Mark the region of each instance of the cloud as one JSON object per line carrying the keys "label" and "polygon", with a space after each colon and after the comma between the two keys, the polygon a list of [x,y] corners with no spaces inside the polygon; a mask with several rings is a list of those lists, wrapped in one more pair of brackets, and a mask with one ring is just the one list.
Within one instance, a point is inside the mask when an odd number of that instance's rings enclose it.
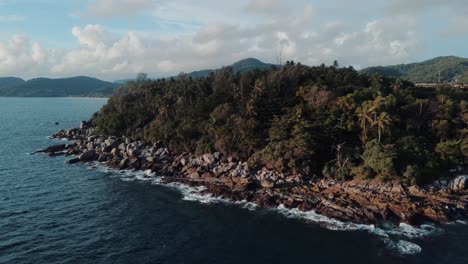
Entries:
{"label": "cloud", "polygon": [[[417,19],[410,15],[394,15],[360,23],[351,23],[334,19],[323,21],[316,21],[318,11],[315,6],[301,0],[290,2],[279,0],[243,0],[224,2],[212,0],[203,1],[203,4],[189,0],[173,1],[162,0],[157,2],[152,16],[156,23],[165,22],[195,24],[187,32],[167,34],[118,30],[98,24],[71,27],[71,34],[77,44],[74,48],[55,50],[44,49],[40,44],[21,37],[0,44],[0,69],[30,77],[35,77],[40,75],[55,76],[90,75],[109,80],[131,77],[142,71],[154,77],[169,76],[182,72],[225,66],[246,57],[255,57],[267,62],[278,63],[279,53],[282,61],[293,60],[312,65],[324,63],[330,64],[337,59],[341,65],[351,65],[359,67],[409,62],[421,48]],[[252,12],[244,12],[250,7]],[[134,3],[146,3],[140,0]],[[21,58],[15,63],[15,58]]]}
{"label": "cloud", "polygon": [[138,14],[150,8],[153,2],[152,0],[95,0],[86,10],[83,15],[87,17],[102,19],[105,18],[115,18],[125,16],[133,16]]}
{"label": "cloud", "polygon": [[82,29],[78,27],[72,27],[72,33],[78,41],[82,46],[87,46],[92,48],[101,45],[107,46],[112,40],[112,36],[110,32],[106,30],[103,26],[99,25],[88,25]]}
{"label": "cloud", "polygon": [[[26,20],[26,17],[22,16],[14,15],[7,15],[5,16],[0,16],[0,22],[15,22],[22,21]],[[1,2],[0,4],[1,6]]]}
{"label": "cloud", "polygon": [[4,75],[12,75],[16,76],[20,73],[24,76],[28,76],[40,74],[49,74],[48,67],[46,64],[48,54],[39,43],[30,41],[28,37],[21,35],[13,35],[10,40],[5,43],[0,42],[0,72]]}

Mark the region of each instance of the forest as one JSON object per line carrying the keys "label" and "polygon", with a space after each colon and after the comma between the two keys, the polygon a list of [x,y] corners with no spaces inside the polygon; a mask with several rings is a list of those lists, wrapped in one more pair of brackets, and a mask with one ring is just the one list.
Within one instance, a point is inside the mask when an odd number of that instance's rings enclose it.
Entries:
{"label": "forest", "polygon": [[180,74],[177,78],[150,80],[143,73],[116,91],[105,106],[92,117],[102,135],[124,136],[150,143],[162,140],[173,153],[189,152],[198,154],[216,152],[235,156],[241,160],[247,161],[251,169],[266,167],[281,172],[291,171],[314,177],[329,177],[341,180],[349,180],[354,178],[387,180],[398,179],[411,184],[421,184],[430,182],[439,177],[447,176],[451,171],[464,169],[468,160],[468,91],[439,87],[435,89],[417,88],[410,82],[384,77],[378,74],[368,75],[359,73],[351,67],[339,67],[338,62],[331,66],[323,65],[312,67],[293,62],[269,69],[235,73],[230,66],[216,71],[206,77],[194,78]]}

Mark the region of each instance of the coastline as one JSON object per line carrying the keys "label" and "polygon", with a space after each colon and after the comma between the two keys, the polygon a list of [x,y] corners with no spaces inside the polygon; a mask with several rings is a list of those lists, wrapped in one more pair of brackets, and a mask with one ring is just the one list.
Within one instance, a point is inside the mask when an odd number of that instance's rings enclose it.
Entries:
{"label": "coastline", "polygon": [[60,139],[74,140],[75,143],[56,145],[37,152],[46,152],[51,156],[65,155],[69,156],[76,155],[68,163],[99,161],[114,169],[150,171],[158,175],[165,175],[161,180],[165,183],[182,183],[193,187],[204,186],[202,193],[231,200],[235,202],[244,201],[253,203],[260,207],[293,209],[302,212],[312,211],[319,215],[345,222],[380,226],[389,222],[395,225],[403,223],[417,226],[427,222],[436,223],[445,223],[468,218],[468,203],[467,176],[460,176],[451,180],[441,180],[425,187],[409,186],[397,181],[385,182],[374,180],[355,180],[342,182],[330,179],[312,177],[291,173],[282,174],[265,168],[255,171],[249,170],[247,163],[230,156],[224,156],[220,153],[206,154],[199,156],[190,153],[172,154],[161,141],[150,146],[139,142],[133,142],[127,138],[105,137],[97,136],[92,122],[82,122],[80,127],[57,132],[52,137]]}

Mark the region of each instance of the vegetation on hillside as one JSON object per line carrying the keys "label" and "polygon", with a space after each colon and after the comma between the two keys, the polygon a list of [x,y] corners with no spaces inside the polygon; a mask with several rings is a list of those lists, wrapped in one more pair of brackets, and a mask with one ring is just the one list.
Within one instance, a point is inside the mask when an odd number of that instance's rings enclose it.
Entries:
{"label": "vegetation on hillside", "polygon": [[101,97],[110,96],[119,84],[104,81],[94,78],[83,76],[78,77],[64,78],[59,79],[39,78],[29,80],[25,82],[21,79],[17,78],[9,79],[17,81],[3,82],[2,84],[0,77],[0,96],[36,97],[57,97],[80,96],[84,96]]}
{"label": "vegetation on hillside", "polygon": [[464,166],[468,158],[468,113],[467,92],[445,89],[424,90],[416,89],[411,83],[378,75],[363,75],[351,68],[328,67],[324,65],[314,68],[289,62],[281,68],[235,73],[228,66],[206,77],[195,79],[182,75],[175,79],[147,80],[144,75],[116,91],[105,106],[94,117],[99,131],[106,135],[123,135],[148,142],[163,140],[174,152],[223,152],[249,161],[251,168],[266,167],[280,171],[292,171],[304,174],[348,179],[355,178],[401,179],[413,183],[428,182],[457,166]]}
{"label": "vegetation on hillside", "polygon": [[439,57],[419,63],[404,64],[382,67],[384,66],[372,67],[361,70],[363,73],[370,74],[378,73],[379,74],[388,77],[398,78],[414,82],[439,82],[439,71],[440,73],[440,81],[444,83],[459,82],[468,83],[468,59],[452,56],[445,57]]}

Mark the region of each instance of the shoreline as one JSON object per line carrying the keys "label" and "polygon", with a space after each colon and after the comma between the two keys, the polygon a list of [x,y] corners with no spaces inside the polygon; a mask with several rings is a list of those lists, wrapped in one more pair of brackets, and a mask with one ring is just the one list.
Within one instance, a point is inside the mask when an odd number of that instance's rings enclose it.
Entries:
{"label": "shoreline", "polygon": [[225,156],[219,153],[209,153],[199,156],[190,153],[174,154],[164,146],[164,142],[158,142],[151,146],[138,142],[133,142],[127,138],[118,138],[114,137],[104,138],[97,135],[92,123],[82,122],[80,127],[57,132],[51,137],[61,139],[75,140],[72,144],[55,145],[40,151],[53,156],[65,155],[74,156],[68,163],[99,161],[111,168],[122,170],[150,170],[157,175],[163,175],[162,183],[181,183],[192,187],[204,186],[203,194],[207,194],[236,202],[244,201],[253,203],[262,208],[277,208],[281,206],[288,209],[295,209],[305,212],[312,211],[316,214],[343,222],[349,222],[357,224],[369,224],[380,226],[389,222],[397,226],[402,223],[418,226],[427,222],[436,223],[446,223],[468,218],[468,176],[462,175],[450,180],[440,180],[429,186],[409,186],[396,181],[384,182],[373,180],[355,180],[342,182],[334,180],[289,173],[284,174],[264,168],[254,171],[249,170],[247,163],[230,156]]}

